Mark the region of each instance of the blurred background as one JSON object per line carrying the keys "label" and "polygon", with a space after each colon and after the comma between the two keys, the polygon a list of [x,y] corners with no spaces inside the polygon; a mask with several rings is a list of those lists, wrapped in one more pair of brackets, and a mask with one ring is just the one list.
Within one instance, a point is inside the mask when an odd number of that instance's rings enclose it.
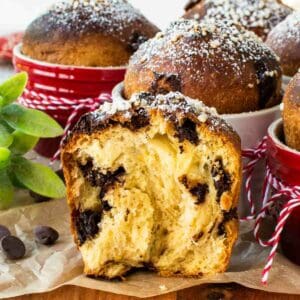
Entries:
{"label": "blurred background", "polygon": [[[0,0],[0,35],[3,34],[23,30],[29,22],[42,12],[50,5],[56,1],[53,0]],[[129,0],[134,6],[138,8],[152,21],[162,28],[166,27],[172,20],[182,15],[184,7],[188,0]],[[283,0],[283,2],[295,7],[300,5],[300,0]]]}

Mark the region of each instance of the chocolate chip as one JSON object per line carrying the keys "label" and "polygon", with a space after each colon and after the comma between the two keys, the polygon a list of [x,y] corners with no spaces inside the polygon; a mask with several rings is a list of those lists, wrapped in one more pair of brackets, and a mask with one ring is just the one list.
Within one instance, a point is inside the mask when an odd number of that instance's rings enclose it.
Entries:
{"label": "chocolate chip", "polygon": [[222,236],[222,235],[226,234],[225,225],[225,224],[233,219],[238,219],[238,215],[237,208],[233,208],[228,211],[223,211],[223,218],[222,222],[218,225],[218,235]]}
{"label": "chocolate chip", "polygon": [[24,243],[18,238],[14,236],[9,235],[2,238],[0,244],[1,244],[1,248],[7,257],[8,258],[14,260],[23,258],[25,255],[26,249]]}
{"label": "chocolate chip", "polygon": [[35,238],[38,243],[45,245],[52,245],[56,242],[59,237],[59,233],[54,229],[50,227],[46,226],[37,226],[34,230]]}
{"label": "chocolate chip", "polygon": [[191,142],[192,144],[197,145],[199,144],[199,139],[198,134],[196,128],[196,124],[192,121],[189,119],[185,119],[182,125],[177,125],[175,126],[177,131],[176,137],[179,139],[179,142],[184,142],[182,141],[187,140]]}
{"label": "chocolate chip", "polygon": [[94,187],[100,187],[101,189],[99,197],[101,201],[102,200],[107,192],[115,183],[120,182],[120,177],[124,175],[126,172],[124,168],[125,167],[120,166],[119,168],[114,171],[106,171],[106,173],[102,173],[100,169],[94,169],[93,163],[92,159],[89,159],[85,165],[83,165],[79,164],[79,167],[87,181]]}
{"label": "chocolate chip", "polygon": [[277,82],[277,77],[275,76],[269,76],[265,73],[269,70],[268,66],[269,62],[262,60],[258,60],[260,61],[255,62],[255,67],[258,81],[259,99],[259,108],[261,109],[266,108],[268,103],[272,98],[273,97],[275,92],[276,92]]}
{"label": "chocolate chip", "polygon": [[79,212],[81,211],[76,211],[73,215],[73,220],[75,221],[75,225],[80,246],[81,245],[86,241],[86,240],[94,237],[99,231],[98,223],[99,224],[100,223],[102,216],[102,212],[97,212],[90,210],[85,210],[87,211]]}
{"label": "chocolate chip", "polygon": [[147,112],[144,108],[139,108],[132,116],[130,122],[126,122],[124,125],[124,127],[126,127],[134,131],[135,130],[137,130],[147,126],[150,124],[150,118]]}
{"label": "chocolate chip", "polygon": [[105,200],[103,201],[102,202],[102,209],[105,211],[109,211],[113,208],[112,207],[109,203],[109,202]]}
{"label": "chocolate chip", "polygon": [[211,173],[214,181],[214,185],[217,191],[217,201],[219,202],[221,197],[224,192],[229,191],[232,183],[230,174],[224,169],[223,161],[221,159],[217,159],[214,163],[212,167]]}
{"label": "chocolate chip", "polygon": [[209,191],[208,185],[206,184],[202,184],[200,183],[198,184],[190,190],[190,193],[197,198],[197,201],[194,203],[197,204],[197,205],[205,202],[206,195]]}
{"label": "chocolate chip", "polygon": [[134,52],[138,50],[139,46],[148,40],[148,38],[144,36],[140,33],[138,32],[134,32],[130,39],[130,44],[129,49]]}
{"label": "chocolate chip", "polygon": [[180,92],[182,88],[181,85],[181,80],[179,75],[177,74],[167,74],[155,72],[153,72],[154,78],[153,82],[151,83],[151,87],[150,89],[152,94],[166,94],[171,91],[176,91]]}
{"label": "chocolate chip", "polygon": [[9,230],[6,226],[2,225],[0,225],[0,240],[4,237],[11,235],[10,231]]}

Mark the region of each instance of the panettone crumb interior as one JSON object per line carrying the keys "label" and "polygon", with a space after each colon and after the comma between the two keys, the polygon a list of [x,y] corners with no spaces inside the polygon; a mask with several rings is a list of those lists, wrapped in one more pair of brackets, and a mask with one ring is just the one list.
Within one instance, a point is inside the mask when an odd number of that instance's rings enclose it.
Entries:
{"label": "panettone crumb interior", "polygon": [[[221,138],[217,138],[204,126],[197,130],[200,138],[197,146],[185,139],[181,144],[176,136],[173,126],[158,114],[152,121],[151,127],[143,128],[135,132],[119,125],[107,129],[99,134],[95,133],[78,141],[80,148],[72,155],[77,167],[72,172],[74,201],[76,209],[80,212],[98,212],[98,218],[96,223],[97,229],[92,236],[84,236],[80,248],[87,272],[111,278],[124,274],[131,269],[144,267],[156,269],[166,276],[171,273],[180,275],[209,274],[219,270],[221,265],[226,264],[227,257],[223,254],[227,241],[226,222],[230,221],[223,213],[230,210],[219,194],[230,194],[232,179],[238,177],[235,170],[236,161],[227,152],[229,148]],[[89,213],[85,225],[91,225],[91,213]]]}

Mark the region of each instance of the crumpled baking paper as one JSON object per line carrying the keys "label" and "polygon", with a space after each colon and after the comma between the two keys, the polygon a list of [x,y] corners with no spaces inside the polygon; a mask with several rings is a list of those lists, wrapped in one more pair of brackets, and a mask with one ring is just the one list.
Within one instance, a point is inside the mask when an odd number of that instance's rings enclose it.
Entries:
{"label": "crumpled baking paper", "polygon": [[[251,223],[241,223],[240,237],[235,247],[230,266],[226,273],[214,276],[197,279],[171,278],[162,278],[151,272],[137,272],[131,275],[124,282],[113,282],[88,278],[83,275],[83,267],[80,254],[76,247],[70,234],[69,213],[66,201],[62,199],[39,204],[25,205],[0,212],[0,224],[6,225],[16,235],[24,241],[27,249],[26,257],[18,261],[10,261],[5,259],[4,255],[0,252],[0,298],[6,298],[28,294],[46,292],[57,288],[63,285],[73,285],[119,294],[144,298],[157,296],[162,294],[176,291],[202,284],[213,283],[224,283],[235,282],[250,288],[258,289],[273,292],[295,294],[300,294],[300,267],[293,264],[281,255],[277,254],[270,276],[268,286],[263,286],[260,282],[262,269],[265,263],[269,250],[261,247],[254,242]],[[59,231],[60,237],[57,243],[51,247],[36,244],[34,240],[33,230],[36,225],[48,225]],[[23,196],[22,203],[26,203],[26,195]]]}

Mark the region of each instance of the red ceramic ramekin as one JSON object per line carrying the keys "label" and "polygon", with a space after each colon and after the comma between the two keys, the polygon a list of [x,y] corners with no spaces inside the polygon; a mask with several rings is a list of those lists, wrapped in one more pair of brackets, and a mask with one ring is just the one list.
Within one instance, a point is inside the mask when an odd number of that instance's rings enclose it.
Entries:
{"label": "red ceramic ramekin", "polygon": [[285,184],[293,186],[300,186],[300,152],[290,148],[284,142],[284,135],[282,119],[279,119],[271,124],[268,130],[267,153],[267,157],[270,168],[273,174],[278,178],[282,180]]}
{"label": "red ceramic ramekin", "polygon": [[[284,144],[284,135],[282,119],[280,119],[271,124],[268,131],[267,152],[267,158],[272,173],[286,185],[291,186],[300,186],[300,153]],[[283,254],[293,262],[300,265],[300,258],[299,254],[300,246],[300,206],[297,206],[292,212],[287,220],[281,235],[281,246]]]}
{"label": "red ceramic ramekin", "polygon": [[[36,92],[59,98],[62,97],[73,100],[91,98],[96,98],[103,94],[111,94],[113,87],[123,80],[126,72],[126,67],[83,67],[60,65],[48,63],[32,59],[22,54],[21,49],[22,45],[20,44],[14,48],[13,57],[13,61],[16,71],[26,71],[29,76],[29,80],[27,88]],[[37,146],[36,151],[43,156],[50,157],[55,153],[59,146],[60,139],[42,139]],[[43,110],[53,117],[64,127],[70,114],[74,111],[72,107],[68,110]],[[88,111],[83,108],[79,115],[85,114]]]}

